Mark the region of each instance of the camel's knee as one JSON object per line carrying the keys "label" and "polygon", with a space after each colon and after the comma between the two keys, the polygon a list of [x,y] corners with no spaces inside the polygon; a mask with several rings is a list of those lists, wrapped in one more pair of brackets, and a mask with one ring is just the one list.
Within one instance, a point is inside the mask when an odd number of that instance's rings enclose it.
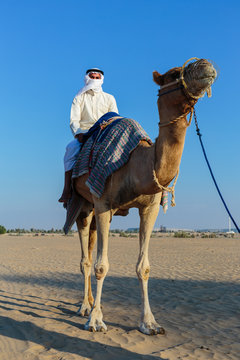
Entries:
{"label": "camel's knee", "polygon": [[106,276],[107,272],[108,272],[109,266],[108,264],[101,263],[97,264],[99,263],[95,264],[95,275],[97,279],[98,280],[99,280]]}
{"label": "camel's knee", "polygon": [[80,263],[80,269],[83,275],[87,273],[88,274],[91,270],[91,261],[89,259],[85,258],[83,258]]}
{"label": "camel's knee", "polygon": [[144,265],[140,263],[138,265],[137,263],[136,272],[139,279],[140,280],[148,280],[150,272],[150,266],[149,264],[145,265]]}

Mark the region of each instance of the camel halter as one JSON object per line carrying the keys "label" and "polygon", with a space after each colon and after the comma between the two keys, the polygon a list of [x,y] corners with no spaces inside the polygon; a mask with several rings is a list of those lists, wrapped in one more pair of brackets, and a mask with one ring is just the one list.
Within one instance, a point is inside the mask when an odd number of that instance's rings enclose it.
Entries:
{"label": "camel halter", "polygon": [[[185,62],[181,68],[180,73],[180,78],[174,81],[160,87],[159,93],[159,97],[164,95],[178,90],[183,89],[186,95],[191,98],[194,99],[198,100],[198,99],[203,97],[206,90],[207,91],[208,89],[203,91],[199,96],[194,95],[190,92],[186,83],[184,79],[184,71],[186,66],[190,61],[195,60],[201,60],[201,59],[196,57],[192,57]],[[162,93],[160,93],[161,90],[170,86],[177,83],[181,83],[179,84],[181,85],[173,89],[168,90]]]}
{"label": "camel halter", "polygon": [[[180,78],[174,81],[162,86],[159,91],[159,97],[170,93],[179,90],[183,90],[187,98],[197,100],[202,97],[204,96],[205,90],[201,95],[197,96],[193,95],[188,89],[187,85],[184,79],[184,70],[186,66],[190,61],[195,60],[200,60],[199,58],[195,57],[189,59],[185,62],[181,68],[180,74]],[[172,196],[171,203],[172,208],[176,205],[175,200],[175,186],[178,178],[179,172],[179,167],[177,171],[177,172],[173,179],[172,180],[174,179],[173,185],[170,187],[166,187],[160,184],[157,178],[156,173],[154,168],[153,173],[154,181],[160,190],[169,192]],[[165,123],[160,123],[159,121],[159,127],[163,127],[168,126],[175,123],[179,120],[183,118],[185,118],[187,127],[190,126],[192,120],[193,114],[195,111],[194,106],[191,106],[190,110],[189,111],[170,121]],[[181,83],[178,87],[168,90],[162,93],[160,93],[161,90],[170,86],[177,83]],[[186,117],[190,112],[190,117],[188,121]]]}
{"label": "camel halter", "polygon": [[[159,97],[170,93],[179,90],[183,90],[187,98],[198,100],[198,99],[203,97],[205,92],[205,91],[201,94],[198,96],[193,95],[189,90],[187,85],[184,79],[184,71],[186,66],[190,61],[195,60],[200,60],[200,58],[194,57],[192,57],[185,62],[181,68],[180,73],[180,78],[161,87],[158,95]],[[194,108],[194,106],[192,106],[189,111],[170,121],[165,123],[160,123],[159,121],[159,127],[164,127],[177,122],[179,120],[183,118],[186,118],[186,123],[187,127],[190,126],[192,120]],[[162,93],[160,93],[161,90],[170,86],[177,83],[181,83],[178,87],[168,90]],[[188,121],[186,117],[190,112],[190,117]]]}

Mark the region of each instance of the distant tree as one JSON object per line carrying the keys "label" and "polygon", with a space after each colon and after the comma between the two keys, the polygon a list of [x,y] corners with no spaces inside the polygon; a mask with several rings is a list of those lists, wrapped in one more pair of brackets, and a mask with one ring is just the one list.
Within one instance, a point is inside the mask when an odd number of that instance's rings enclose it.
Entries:
{"label": "distant tree", "polygon": [[5,234],[6,232],[6,228],[4,226],[0,225],[0,234]]}

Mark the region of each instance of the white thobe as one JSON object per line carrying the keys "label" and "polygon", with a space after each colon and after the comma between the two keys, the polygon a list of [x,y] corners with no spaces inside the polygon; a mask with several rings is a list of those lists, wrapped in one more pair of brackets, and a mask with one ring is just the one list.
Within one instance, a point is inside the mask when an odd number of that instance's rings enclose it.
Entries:
{"label": "white thobe", "polygon": [[74,136],[80,133],[87,132],[92,125],[103,115],[108,112],[114,112],[118,113],[118,111],[116,103],[115,98],[111,95],[102,91],[98,92],[94,92],[93,90],[88,90],[88,91],[74,98],[71,109],[70,124],[71,129]]}
{"label": "white thobe", "polygon": [[[78,135],[79,133],[83,133],[87,132],[92,125],[103,115],[108,112],[114,112],[118,113],[117,105],[115,98],[111,95],[102,91],[96,92],[89,90],[82,94],[76,96],[73,101],[71,109],[70,122],[70,127],[74,136]],[[68,171],[72,169],[74,165],[78,155],[81,148],[81,143],[76,139],[75,139],[66,146],[66,152],[64,158],[64,163],[65,171]]]}

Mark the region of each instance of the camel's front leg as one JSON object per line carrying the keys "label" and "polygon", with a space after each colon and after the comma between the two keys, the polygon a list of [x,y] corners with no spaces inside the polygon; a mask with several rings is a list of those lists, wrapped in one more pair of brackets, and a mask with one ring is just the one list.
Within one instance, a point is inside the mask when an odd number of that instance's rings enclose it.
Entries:
{"label": "camel's front leg", "polygon": [[139,210],[140,218],[140,232],[139,236],[140,244],[140,251],[136,269],[137,274],[140,282],[142,299],[142,308],[140,328],[141,332],[148,335],[163,334],[165,333],[164,329],[156,322],[151,310],[149,302],[148,293],[148,282],[150,270],[150,266],[149,262],[148,255],[149,242],[152,230],[158,214],[159,208],[159,199],[149,206],[151,207],[144,208]]}
{"label": "camel's front leg", "polygon": [[[88,253],[90,262],[92,265],[92,253],[97,239],[97,235],[96,226],[95,216],[94,216],[91,223],[89,234],[89,242]],[[90,273],[88,280],[88,297],[89,303],[91,306],[92,308],[94,301],[94,299],[92,294],[91,279],[91,275]]]}
{"label": "camel's front leg", "polygon": [[91,275],[92,253],[92,249],[94,245],[93,241],[89,242],[95,238],[89,235],[90,229],[90,225],[92,221],[93,215],[92,210],[87,217],[82,218],[81,215],[76,219],[79,234],[81,247],[82,251],[82,256],[80,264],[80,268],[82,273],[84,277],[84,298],[82,303],[80,307],[76,313],[81,316],[89,315],[93,304],[93,300],[91,292]]}
{"label": "camel's front leg", "polygon": [[103,321],[103,316],[101,308],[101,298],[103,282],[109,268],[108,257],[108,234],[110,225],[110,221],[111,217],[110,211],[100,212],[96,203],[95,204],[95,214],[97,226],[97,258],[95,266],[95,274],[97,281],[97,291],[95,301],[88,320],[85,325],[85,329],[91,331],[102,331],[107,330],[107,327]]}

